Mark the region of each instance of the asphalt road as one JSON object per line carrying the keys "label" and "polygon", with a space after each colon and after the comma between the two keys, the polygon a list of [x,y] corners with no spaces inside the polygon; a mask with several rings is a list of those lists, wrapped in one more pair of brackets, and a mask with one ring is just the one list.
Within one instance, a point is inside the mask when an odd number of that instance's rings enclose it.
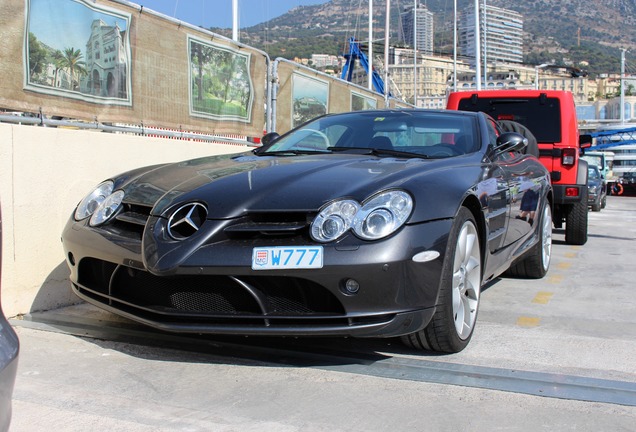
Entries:
{"label": "asphalt road", "polygon": [[459,354],[444,356],[410,351],[394,340],[181,337],[152,331],[84,304],[12,320],[21,340],[21,356],[14,394],[12,431],[436,431],[636,431],[636,297],[633,293],[636,246],[636,197],[611,197],[602,213],[590,212],[589,239],[585,246],[565,245],[562,232],[555,231],[552,266],[543,280],[498,279],[483,292],[476,332],[468,348]]}

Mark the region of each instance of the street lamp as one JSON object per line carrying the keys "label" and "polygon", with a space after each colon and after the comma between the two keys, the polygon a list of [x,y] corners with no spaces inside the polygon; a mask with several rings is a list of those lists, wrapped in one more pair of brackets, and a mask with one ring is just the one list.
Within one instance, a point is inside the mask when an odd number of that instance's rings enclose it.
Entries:
{"label": "street lamp", "polygon": [[542,64],[535,66],[535,89],[538,90],[539,88],[539,81],[538,83],[539,77],[539,69],[545,68],[549,66],[553,66],[553,64],[549,63],[545,63],[543,64]]}

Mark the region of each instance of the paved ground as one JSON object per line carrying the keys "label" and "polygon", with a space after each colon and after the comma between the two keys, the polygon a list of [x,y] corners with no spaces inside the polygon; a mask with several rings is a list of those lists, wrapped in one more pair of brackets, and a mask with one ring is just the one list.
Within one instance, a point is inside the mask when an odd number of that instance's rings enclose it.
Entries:
{"label": "paved ground", "polygon": [[483,294],[477,330],[467,350],[453,356],[435,356],[406,350],[395,340],[215,338],[185,338],[153,332],[85,305],[30,316],[25,321],[13,321],[21,340],[21,355],[14,397],[14,413],[11,431],[335,431],[457,431],[471,429],[481,431],[635,431],[636,423],[636,298],[633,294],[636,241],[636,198],[608,197],[608,207],[600,213],[590,213],[590,237],[586,246],[565,246],[562,233],[556,233],[551,270],[542,281],[502,279],[489,286]]}

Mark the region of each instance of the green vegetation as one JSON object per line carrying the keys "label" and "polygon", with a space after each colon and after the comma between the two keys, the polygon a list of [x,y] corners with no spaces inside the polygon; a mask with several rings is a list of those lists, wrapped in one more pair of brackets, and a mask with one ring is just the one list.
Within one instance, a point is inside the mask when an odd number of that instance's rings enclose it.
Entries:
{"label": "green vegetation", "polygon": [[192,77],[193,110],[200,112],[214,115],[247,117],[252,93],[248,68],[248,57],[231,51],[191,40],[190,45]]}

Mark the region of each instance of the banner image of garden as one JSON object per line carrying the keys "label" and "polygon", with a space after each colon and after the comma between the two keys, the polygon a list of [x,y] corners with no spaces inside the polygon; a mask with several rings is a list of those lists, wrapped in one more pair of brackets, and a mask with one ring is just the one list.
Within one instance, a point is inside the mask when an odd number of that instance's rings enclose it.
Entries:
{"label": "banner image of garden", "polygon": [[191,114],[221,120],[234,120],[250,122],[251,110],[253,99],[253,87],[249,73],[250,67],[250,55],[246,53],[240,53],[227,47],[207,43],[190,37],[189,42],[190,72],[190,102]]}
{"label": "banner image of garden", "polygon": [[128,31],[131,19],[129,14],[100,6],[83,0],[27,0],[27,25],[25,31],[25,87],[33,91],[78,99],[95,103],[127,105],[131,105],[130,76],[129,70],[131,59]]}

